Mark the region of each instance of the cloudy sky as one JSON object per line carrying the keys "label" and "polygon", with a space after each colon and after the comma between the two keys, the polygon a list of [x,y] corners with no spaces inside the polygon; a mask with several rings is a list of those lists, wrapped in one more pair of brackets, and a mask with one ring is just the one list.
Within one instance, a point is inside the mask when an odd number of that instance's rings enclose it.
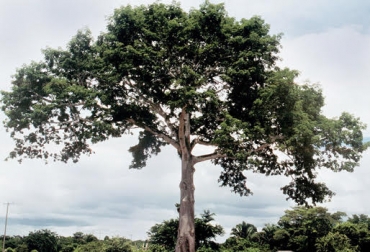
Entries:
{"label": "cloudy sky", "polygon": [[[152,225],[177,216],[174,205],[179,199],[180,161],[172,148],[164,149],[160,155],[151,159],[143,170],[128,170],[131,158],[127,150],[135,141],[135,137],[128,137],[110,140],[94,146],[95,154],[90,157],[84,157],[76,164],[50,163],[46,166],[41,160],[27,160],[20,164],[15,161],[0,161],[0,203],[10,202],[8,226],[8,235],[27,235],[29,231],[46,228],[66,236],[78,231],[95,234],[99,238],[118,235],[136,239],[146,239],[146,233]],[[339,116],[343,110],[355,114],[370,126],[370,84],[370,17],[368,13],[370,2],[358,0],[297,1],[291,0],[224,0],[229,15],[239,19],[259,15],[271,25],[271,34],[283,33],[280,65],[299,70],[301,74],[299,80],[321,84],[326,99],[325,114],[330,117]],[[144,0],[65,0],[61,1],[39,0],[0,0],[0,90],[10,90],[11,76],[20,65],[43,59],[41,49],[48,47],[64,47],[77,30],[86,27],[90,28],[95,36],[105,30],[106,19],[118,6],[130,4],[135,5],[152,3]],[[255,195],[244,198],[231,194],[229,188],[219,188],[217,181],[220,169],[208,163],[197,165],[195,175],[196,213],[200,214],[205,208],[217,214],[216,219],[228,232],[221,240],[226,239],[231,228],[242,221],[250,222],[260,228],[267,223],[275,223],[285,210],[295,205],[290,201],[286,201],[279,188],[287,183],[287,178],[267,177],[255,174],[248,174],[248,182]],[[320,177],[338,194],[329,202],[322,205],[332,211],[343,211],[349,214],[370,214],[370,203],[367,190],[370,183],[370,150],[363,155],[360,167],[353,173],[335,173],[321,170]],[[1,124],[0,129],[0,160],[5,159],[13,144]],[[202,0],[180,1],[183,8],[198,7]],[[4,224],[6,205],[0,204],[0,227]],[[364,134],[370,138],[370,127]],[[0,113],[0,119],[4,121],[4,115]]]}

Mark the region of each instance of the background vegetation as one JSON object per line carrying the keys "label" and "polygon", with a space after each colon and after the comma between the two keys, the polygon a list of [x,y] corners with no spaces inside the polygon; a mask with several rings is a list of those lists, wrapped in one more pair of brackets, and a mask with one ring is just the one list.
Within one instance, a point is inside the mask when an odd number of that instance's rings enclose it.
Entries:
{"label": "background vegetation", "polygon": [[[364,214],[348,216],[343,212],[330,213],[325,207],[296,207],[285,211],[277,223],[268,223],[260,231],[251,223],[244,221],[232,228],[230,235],[223,243],[216,243],[216,237],[224,234],[224,228],[216,223],[215,214],[207,210],[195,219],[196,227],[196,245],[197,251],[204,252],[212,251],[229,252],[239,251],[260,252],[287,250],[306,252],[340,252],[351,252],[370,251],[370,217]],[[157,224],[150,228],[147,240],[132,240],[122,237],[111,237],[105,236],[104,239],[99,239],[92,234],[85,234],[81,232],[76,232],[71,236],[65,237],[46,229],[31,232],[26,236],[15,235],[6,237],[6,252],[139,252],[143,251],[154,252],[161,252],[174,251],[177,233],[178,219],[170,219]]]}

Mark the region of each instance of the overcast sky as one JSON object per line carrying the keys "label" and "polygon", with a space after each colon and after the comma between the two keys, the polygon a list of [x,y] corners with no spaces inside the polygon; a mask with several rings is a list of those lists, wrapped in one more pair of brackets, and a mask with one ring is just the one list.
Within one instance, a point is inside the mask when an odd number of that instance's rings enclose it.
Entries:
{"label": "overcast sky", "polygon": [[[131,159],[128,149],[137,140],[131,136],[111,140],[94,146],[95,154],[89,157],[84,157],[76,164],[50,163],[46,166],[41,160],[27,160],[20,164],[15,161],[3,161],[14,144],[1,124],[0,129],[0,203],[13,202],[9,209],[8,234],[26,235],[31,231],[47,228],[67,237],[78,231],[95,234],[99,238],[118,235],[136,239],[146,239],[146,233],[153,224],[178,216],[174,204],[179,201],[180,159],[171,147],[165,149],[157,156],[151,159],[143,170],[128,170]],[[299,80],[320,83],[326,98],[325,115],[332,117],[339,116],[343,110],[355,114],[370,126],[370,87],[369,83],[370,77],[370,2],[365,0],[315,0],[307,1],[285,0],[224,0],[229,15],[239,19],[259,15],[271,25],[271,34],[283,33],[280,65],[299,70],[301,74]],[[9,90],[11,86],[11,76],[20,65],[42,60],[41,49],[48,47],[64,47],[80,28],[89,27],[95,37],[105,30],[106,19],[118,6],[130,4],[134,5],[151,3],[153,1],[107,0],[62,0],[58,1],[42,0],[0,0],[0,90]],[[248,182],[255,195],[242,198],[231,193],[229,188],[219,188],[217,181],[221,169],[209,163],[196,165],[195,181],[196,211],[198,215],[207,208],[216,214],[216,221],[224,227],[227,232],[220,242],[228,237],[230,229],[242,221],[252,223],[260,229],[267,223],[275,223],[282,214],[294,204],[286,200],[280,189],[289,180],[279,177],[267,177],[255,174],[248,174]],[[349,214],[370,214],[370,203],[367,190],[370,183],[370,151],[364,154],[360,166],[352,173],[335,173],[327,171],[320,172],[320,179],[326,182],[337,194],[331,202],[322,204],[331,211],[343,211]],[[179,1],[184,9],[200,6],[201,0]],[[0,229],[4,224],[6,206],[0,204]],[[365,135],[370,138],[370,129],[366,129]],[[4,120],[4,115],[0,112],[0,121]]]}

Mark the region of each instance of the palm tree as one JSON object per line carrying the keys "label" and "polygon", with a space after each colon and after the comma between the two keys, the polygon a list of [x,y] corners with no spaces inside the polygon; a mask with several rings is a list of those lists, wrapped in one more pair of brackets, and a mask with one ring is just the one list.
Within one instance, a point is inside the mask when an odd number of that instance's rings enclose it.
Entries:
{"label": "palm tree", "polygon": [[262,232],[260,233],[263,233],[264,241],[265,243],[269,243],[273,238],[275,231],[279,229],[278,228],[276,225],[272,224],[266,224],[264,228],[262,228]]}
{"label": "palm tree", "polygon": [[257,229],[253,224],[247,223],[243,221],[242,223],[236,225],[231,231],[231,235],[238,238],[245,238],[250,239],[254,233],[255,234],[257,231]]}

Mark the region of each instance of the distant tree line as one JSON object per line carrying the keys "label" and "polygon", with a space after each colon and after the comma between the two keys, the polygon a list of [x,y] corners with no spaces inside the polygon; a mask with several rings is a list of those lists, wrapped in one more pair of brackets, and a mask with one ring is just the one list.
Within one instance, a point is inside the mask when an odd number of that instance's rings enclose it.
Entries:
{"label": "distant tree line", "polygon": [[[370,217],[364,214],[356,215],[347,218],[344,212],[329,213],[325,207],[296,207],[286,211],[276,224],[266,224],[259,232],[253,224],[243,221],[232,228],[230,235],[224,243],[216,243],[216,237],[225,234],[222,226],[215,223],[214,214],[207,210],[199,217],[195,217],[195,225],[196,249],[200,252],[209,252],[213,251],[228,252],[246,251],[251,252],[263,252],[283,250],[289,250],[297,252],[353,252],[370,251]],[[178,219],[171,219],[155,225],[147,232],[149,237],[147,241],[139,240],[134,241],[123,237],[105,237],[102,241],[92,234],[85,234],[81,232],[77,232],[68,237],[61,236],[56,233],[46,229],[31,232],[26,236],[6,236],[6,252],[145,252],[165,252],[174,251],[176,244],[176,239],[178,223]]]}

